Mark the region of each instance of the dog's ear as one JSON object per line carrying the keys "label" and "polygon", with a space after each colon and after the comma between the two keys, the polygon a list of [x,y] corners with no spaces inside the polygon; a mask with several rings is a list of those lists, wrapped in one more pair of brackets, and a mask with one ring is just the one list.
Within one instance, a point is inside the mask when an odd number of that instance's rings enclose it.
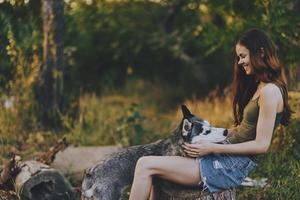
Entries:
{"label": "dog's ear", "polygon": [[186,105],[181,105],[181,106],[183,117],[187,119],[193,117],[193,116],[189,110]]}

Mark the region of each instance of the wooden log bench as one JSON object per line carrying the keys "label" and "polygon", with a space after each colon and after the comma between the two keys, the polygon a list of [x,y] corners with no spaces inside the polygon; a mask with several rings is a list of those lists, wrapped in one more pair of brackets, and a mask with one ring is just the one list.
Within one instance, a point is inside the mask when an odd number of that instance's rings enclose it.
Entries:
{"label": "wooden log bench", "polygon": [[210,193],[206,190],[202,191],[200,186],[198,187],[193,187],[185,186],[160,179],[156,179],[153,181],[154,187],[153,199],[156,200],[235,200],[236,198],[236,193],[235,189],[226,190],[221,192],[215,193]]}

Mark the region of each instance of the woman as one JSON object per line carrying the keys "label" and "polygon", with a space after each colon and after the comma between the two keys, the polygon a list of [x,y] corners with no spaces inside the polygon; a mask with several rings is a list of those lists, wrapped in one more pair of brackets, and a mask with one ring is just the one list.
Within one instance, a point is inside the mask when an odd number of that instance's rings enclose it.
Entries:
{"label": "woman", "polygon": [[290,120],[291,112],[288,102],[288,95],[287,88],[282,70],[277,54],[275,46],[268,36],[263,31],[256,29],[251,29],[243,34],[237,42],[235,47],[236,53],[236,59],[234,67],[234,74],[233,89],[234,93],[233,106],[234,116],[236,127],[229,130],[229,136],[224,144],[219,144],[204,142],[193,144],[189,144],[185,143],[182,147],[189,157],[169,156],[149,156],[140,158],[137,163],[134,178],[130,195],[130,200],[140,200],[147,199],[151,190],[152,184],[152,177],[157,176],[180,184],[189,185],[196,185],[202,182],[210,192],[216,192],[240,185],[249,172],[256,166],[256,155],[265,153],[268,150],[275,127],[280,123],[287,126]]}

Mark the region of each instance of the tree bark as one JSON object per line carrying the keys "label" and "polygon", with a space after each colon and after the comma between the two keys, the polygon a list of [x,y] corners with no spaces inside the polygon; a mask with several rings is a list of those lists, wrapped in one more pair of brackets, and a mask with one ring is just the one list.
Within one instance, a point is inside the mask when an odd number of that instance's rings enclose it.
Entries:
{"label": "tree bark", "polygon": [[201,187],[193,187],[185,186],[174,183],[160,179],[154,179],[154,199],[157,200],[235,200],[236,198],[236,191],[234,190],[226,190],[221,192],[215,193],[210,193],[206,190],[202,191]]}
{"label": "tree bark", "polygon": [[63,43],[62,36],[64,23],[63,20],[63,10],[64,0],[43,0],[42,4],[43,22],[43,31],[44,35],[43,44],[43,63],[41,67],[37,92],[37,98],[39,113],[39,121],[42,128],[46,130],[57,130],[61,128],[61,124],[60,113],[62,112],[63,98],[63,65],[64,61],[63,54]]}

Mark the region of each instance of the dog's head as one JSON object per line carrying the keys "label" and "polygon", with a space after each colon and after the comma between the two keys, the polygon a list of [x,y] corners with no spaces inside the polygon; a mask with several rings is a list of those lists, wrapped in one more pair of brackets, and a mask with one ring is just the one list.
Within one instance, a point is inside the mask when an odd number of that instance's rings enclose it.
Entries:
{"label": "dog's head", "polygon": [[84,178],[82,182],[82,196],[81,198],[85,200],[92,199],[93,197],[95,186],[96,186],[95,183],[97,180],[98,179],[94,178],[94,170],[93,172],[94,167],[93,167],[86,169],[84,172]]}
{"label": "dog's head", "polygon": [[182,122],[181,131],[182,136],[185,142],[191,143],[195,143],[200,140],[204,140],[212,142],[222,142],[226,137],[228,132],[227,129],[221,128],[215,128],[211,126],[209,122],[193,115],[185,105],[182,105],[181,109],[182,109],[183,118]]}
{"label": "dog's head", "polygon": [[[118,181],[118,179],[114,180],[112,170],[109,168],[104,169],[102,163],[103,165],[103,161],[101,161],[88,168],[84,171],[84,177],[82,182],[81,191],[81,200],[97,200],[99,199],[104,200],[119,199],[117,198],[120,194],[121,190],[120,185]],[[112,176],[107,176],[109,174]]]}
{"label": "dog's head", "polygon": [[82,182],[81,192],[81,199],[84,200],[89,200],[102,199],[106,199],[104,198],[100,198],[101,195],[102,197],[101,191],[100,189],[104,186],[105,186],[101,180],[101,164],[99,164],[103,161],[100,161],[100,162],[88,168],[84,171],[84,178]]}

